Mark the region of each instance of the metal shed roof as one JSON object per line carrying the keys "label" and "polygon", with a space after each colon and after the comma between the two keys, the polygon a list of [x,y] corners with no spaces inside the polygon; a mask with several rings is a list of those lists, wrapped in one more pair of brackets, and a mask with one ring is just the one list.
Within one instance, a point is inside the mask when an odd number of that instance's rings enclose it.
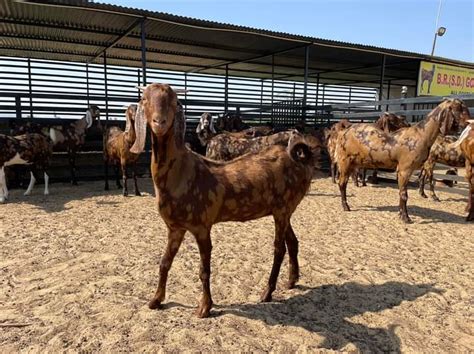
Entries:
{"label": "metal shed roof", "polygon": [[337,84],[352,84],[378,86],[383,55],[385,55],[384,79],[394,85],[415,85],[420,59],[473,68],[474,64],[416,53],[364,45],[347,43],[201,20],[168,14],[81,0],[24,0],[18,1],[0,0],[0,55],[83,62],[102,63],[101,53],[107,48],[107,64],[141,67],[141,36],[140,23],[145,18],[146,48],[147,66],[160,69],[215,74],[224,74],[227,63],[229,75],[265,78],[272,78],[272,60],[274,65],[274,79],[304,80],[305,47],[309,46],[309,81],[315,82],[319,76],[320,83]]}

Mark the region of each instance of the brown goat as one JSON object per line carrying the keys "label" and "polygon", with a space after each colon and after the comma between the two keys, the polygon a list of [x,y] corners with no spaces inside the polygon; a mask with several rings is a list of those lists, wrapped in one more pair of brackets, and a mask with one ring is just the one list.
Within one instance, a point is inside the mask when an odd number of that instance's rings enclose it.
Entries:
{"label": "brown goat", "polygon": [[272,135],[253,138],[235,138],[232,134],[234,133],[224,134],[220,134],[216,136],[208,143],[206,151],[206,157],[218,161],[229,161],[250,152],[258,152],[267,147],[275,145],[279,145],[286,146],[291,135],[292,135],[292,131],[284,131]]}
{"label": "brown goat", "polygon": [[126,111],[126,127],[124,132],[118,127],[111,127],[107,129],[104,135],[104,157],[105,179],[105,190],[109,190],[108,175],[108,163],[113,162],[117,163],[116,174],[116,180],[117,188],[122,188],[118,175],[118,165],[120,165],[123,179],[123,195],[128,196],[127,175],[127,166],[132,165],[135,193],[136,197],[141,195],[137,184],[136,167],[139,156],[139,154],[130,153],[130,148],[134,143],[136,138],[135,121],[135,117],[137,110],[137,104],[129,105]]}
{"label": "brown goat", "polygon": [[407,187],[409,179],[414,170],[420,168],[428,156],[431,146],[439,134],[445,135],[465,125],[470,116],[467,106],[461,100],[455,99],[453,100],[445,100],[432,111],[428,115],[422,122],[408,128],[402,129],[392,134],[388,134],[371,125],[357,124],[351,126],[339,135],[336,150],[336,160],[340,172],[339,183],[343,209],[349,212],[350,208],[347,202],[346,190],[348,178],[356,168],[383,168],[397,170],[400,199],[399,209],[401,219],[406,223],[411,222],[406,207],[408,198]]}
{"label": "brown goat", "polygon": [[[406,121],[405,117],[399,116],[389,112],[384,112],[374,124],[378,128],[382,130],[388,134],[410,126]],[[377,169],[374,169],[371,178],[371,183],[376,184],[377,182]],[[366,186],[366,173],[368,171],[364,167],[362,175],[362,186]]]}
{"label": "brown goat", "polygon": [[185,119],[182,107],[177,98],[176,94],[169,85],[152,84],[145,87],[137,115],[137,140],[131,151],[138,153],[143,150],[147,123],[151,129],[152,156],[151,169],[160,214],[168,228],[168,243],[160,265],[160,274],[157,292],[149,304],[152,309],[159,308],[165,298],[166,284],[169,270],[187,230],[195,236],[201,257],[200,278],[202,283],[203,295],[197,310],[198,317],[207,317],[213,304],[210,289],[211,239],[210,234],[213,224],[225,221],[247,221],[273,214],[275,222],[274,260],[268,284],[261,297],[262,301],[271,301],[272,293],[275,289],[278,275],[287,246],[290,258],[289,287],[293,287],[298,279],[299,271],[297,256],[298,250],[298,242],[290,223],[291,216],[309,188],[313,173],[313,164],[309,147],[295,134],[287,146],[275,145],[257,154],[248,154],[227,163],[216,162],[203,157],[185,148],[184,141]]}
{"label": "brown goat", "polygon": [[419,176],[419,192],[422,197],[427,198],[427,197],[424,191],[424,187],[426,179],[429,181],[431,196],[434,201],[440,201],[435,193],[433,177],[433,171],[437,162],[445,164],[454,167],[465,167],[466,160],[460,148],[456,143],[457,141],[457,137],[451,136],[438,136],[434,144],[432,146],[428,158],[424,163]]}
{"label": "brown goat", "polygon": [[77,185],[75,161],[77,153],[81,148],[84,145],[86,130],[91,127],[94,121],[100,119],[100,108],[92,104],[87,110],[84,117],[71,123],[63,125],[53,126],[49,128],[50,137],[54,145],[54,149],[65,150],[67,151],[68,155],[71,173],[71,184]]}
{"label": "brown goat", "polygon": [[30,169],[30,183],[27,190],[23,195],[30,195],[36,181],[39,177],[38,172],[42,171],[44,174],[45,185],[44,192],[45,196],[49,194],[48,184],[49,180],[48,172],[49,164],[52,153],[52,143],[49,138],[41,134],[33,133],[12,137],[0,134],[0,203],[5,202],[8,198],[8,190],[5,177],[4,167],[12,165],[28,165]]}
{"label": "brown goat", "polygon": [[469,189],[468,202],[466,209],[468,214],[465,221],[474,221],[474,157],[474,123],[469,124],[461,135],[457,143],[460,147],[465,157],[466,178],[469,185]]}
{"label": "brown goat", "polygon": [[330,168],[331,176],[333,183],[336,183],[337,166],[335,158],[336,145],[339,132],[343,131],[348,128],[351,124],[347,119],[343,119],[338,122],[334,124],[327,130],[325,135],[327,146],[328,153],[330,160]]}

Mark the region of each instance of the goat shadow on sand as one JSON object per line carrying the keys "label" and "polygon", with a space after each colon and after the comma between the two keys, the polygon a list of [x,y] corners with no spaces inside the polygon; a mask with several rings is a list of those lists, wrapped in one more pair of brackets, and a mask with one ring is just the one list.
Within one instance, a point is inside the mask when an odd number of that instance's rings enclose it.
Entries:
{"label": "goat shadow on sand", "polygon": [[[455,214],[441,210],[435,209],[436,205],[441,205],[438,203],[433,206],[433,208],[426,208],[414,205],[408,205],[408,214],[412,216],[416,216],[422,219],[421,221],[415,221],[415,224],[447,223],[466,224],[465,215],[461,214]],[[378,211],[387,211],[392,212],[397,215],[400,207],[396,206],[391,206],[376,206],[378,207],[367,206],[359,209],[359,210]]]}
{"label": "goat shadow on sand", "polygon": [[[72,207],[67,205],[69,202],[96,197],[109,196],[121,196],[123,190],[117,188],[114,183],[110,183],[110,191],[104,191],[104,182],[94,181],[80,181],[78,186],[73,186],[68,183],[55,182],[49,184],[49,190],[50,194],[46,196],[43,194],[44,186],[42,182],[36,184],[30,196],[24,196],[25,189],[11,189],[7,204],[30,204],[48,213],[56,213],[71,209]],[[139,188],[142,193],[146,193],[154,195],[153,187],[149,178],[139,178],[138,181]],[[115,201],[110,201],[98,200],[95,204],[107,207],[113,207],[121,202]],[[141,198],[134,195],[133,180],[129,179],[128,186],[129,196],[122,198]]]}
{"label": "goat shadow on sand", "polygon": [[390,324],[387,329],[370,327],[362,324],[351,322],[349,318],[369,312],[376,313],[399,306],[403,301],[413,301],[429,293],[443,294],[444,290],[438,289],[429,284],[411,284],[399,282],[391,282],[375,285],[368,285],[350,282],[340,285],[323,285],[315,288],[299,287],[304,293],[279,302],[231,305],[213,311],[217,317],[228,314],[264,322],[269,326],[277,325],[301,327],[308,331],[317,333],[325,337],[324,341],[317,347],[334,350],[340,350],[349,343],[353,343],[361,352],[401,352],[400,340],[395,332],[397,324]]}

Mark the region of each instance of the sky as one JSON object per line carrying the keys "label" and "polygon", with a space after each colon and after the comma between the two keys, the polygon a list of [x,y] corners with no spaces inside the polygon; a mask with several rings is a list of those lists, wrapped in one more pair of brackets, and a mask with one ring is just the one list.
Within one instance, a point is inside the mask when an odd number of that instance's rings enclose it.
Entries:
{"label": "sky", "polygon": [[[439,4],[439,0],[265,0],[108,0],[101,0],[101,2],[162,12],[208,20],[309,36],[353,43],[370,45],[427,54],[431,54]],[[435,55],[474,63],[474,0],[442,0],[442,7],[438,26],[447,27],[446,35],[437,39]]]}

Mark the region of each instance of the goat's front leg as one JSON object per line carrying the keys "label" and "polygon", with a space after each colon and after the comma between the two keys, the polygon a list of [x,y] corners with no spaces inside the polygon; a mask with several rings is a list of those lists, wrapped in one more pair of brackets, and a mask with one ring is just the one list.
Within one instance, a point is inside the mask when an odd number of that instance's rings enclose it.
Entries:
{"label": "goat's front leg", "polygon": [[123,158],[121,161],[121,167],[123,183],[123,196],[127,196],[128,194],[128,189],[127,182],[128,178],[127,173],[127,164],[125,160]]}
{"label": "goat's front leg", "polygon": [[141,196],[141,194],[138,188],[137,179],[137,163],[134,163],[132,167],[133,169],[133,175],[134,183],[135,195],[137,196]]}
{"label": "goat's front leg", "polygon": [[211,265],[211,258],[212,244],[210,236],[210,230],[203,230],[194,234],[199,248],[201,264],[200,265],[200,279],[202,284],[203,292],[201,300],[196,312],[197,316],[201,318],[208,317],[213,304],[210,287]]}
{"label": "goat's front leg", "polygon": [[8,192],[5,175],[4,168],[4,166],[0,168],[0,203],[4,203],[8,198]]}
{"label": "goat's front leg", "polygon": [[74,149],[70,149],[69,151],[68,149],[68,155],[70,167],[71,177],[71,184],[74,185],[78,185],[76,177],[76,152]]}
{"label": "goat's front leg", "polygon": [[108,167],[109,161],[107,157],[105,158],[104,159],[104,175],[105,183],[104,190],[108,191],[109,190],[108,171]]}
{"label": "goat's front leg", "polygon": [[338,183],[341,195],[341,199],[344,212],[345,211],[350,211],[349,204],[348,206],[347,199],[347,186],[350,174],[350,170],[349,172],[347,167],[343,169],[341,168],[339,169],[340,173]]}
{"label": "goat's front leg", "polygon": [[182,229],[169,229],[168,234],[168,240],[165,252],[161,260],[160,266],[159,283],[158,288],[153,299],[150,301],[149,306],[150,309],[156,309],[161,307],[161,304],[165,298],[166,292],[166,285],[167,281],[168,273],[170,269],[174,258],[183,240],[186,230]]}
{"label": "goat's front leg", "polygon": [[399,213],[400,217],[404,223],[412,223],[412,221],[408,215],[407,208],[407,203],[408,197],[407,188],[410,176],[412,171],[409,170],[398,171],[397,177],[398,175],[399,194],[400,198],[399,205]]}
{"label": "goat's front leg", "polygon": [[263,292],[261,298],[261,302],[270,302],[272,299],[272,294],[276,287],[277,281],[281,266],[286,250],[285,244],[286,236],[286,232],[289,224],[289,220],[279,219],[281,218],[274,217],[275,221],[275,229],[274,252],[274,256],[273,263],[267,287]]}
{"label": "goat's front leg", "polygon": [[368,169],[364,168],[362,174],[362,186],[367,186],[366,180],[367,170]]}
{"label": "goat's front leg", "polygon": [[34,173],[32,172],[34,171],[30,171],[30,182],[28,187],[24,194],[26,196],[32,195],[31,194],[31,193],[36,182],[36,178]]}
{"label": "goat's front leg", "polygon": [[117,189],[121,189],[123,188],[120,181],[120,168],[119,163],[116,163],[114,167],[115,171],[116,183]]}
{"label": "goat's front leg", "polygon": [[466,210],[468,213],[467,218],[466,216],[466,221],[474,221],[474,181],[473,164],[471,164],[471,162],[466,159],[466,178],[469,185],[469,189],[468,202]]}
{"label": "goat's front leg", "polygon": [[298,252],[298,241],[290,223],[289,224],[286,233],[286,245],[288,250],[289,258],[289,280],[287,286],[288,289],[293,289],[299,279],[299,275]]}

